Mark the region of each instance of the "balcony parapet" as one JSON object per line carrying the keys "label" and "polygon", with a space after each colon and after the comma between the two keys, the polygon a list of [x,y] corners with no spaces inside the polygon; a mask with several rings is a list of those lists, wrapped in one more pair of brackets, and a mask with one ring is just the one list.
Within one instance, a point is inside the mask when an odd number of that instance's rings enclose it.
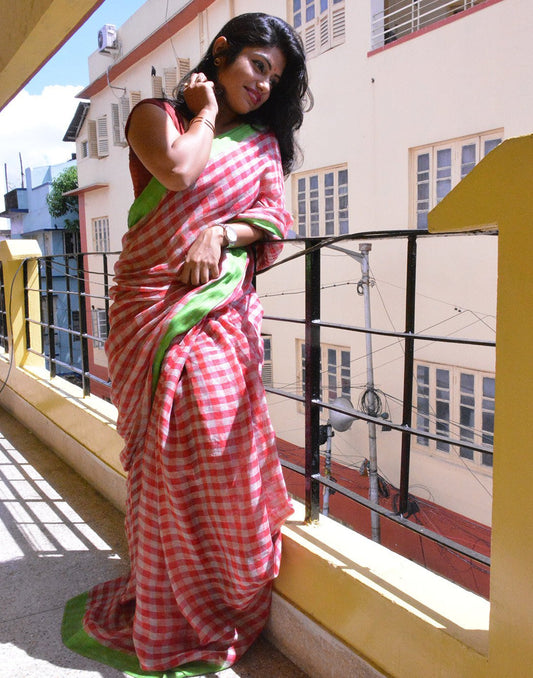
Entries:
{"label": "balcony parapet", "polygon": [[[533,541],[528,510],[533,476],[533,465],[529,463],[533,425],[523,413],[530,409],[533,364],[528,355],[529,336],[533,331],[533,279],[529,255],[533,249],[533,199],[529,188],[533,185],[533,136],[509,140],[490,153],[430,214],[430,228],[437,232],[498,228],[500,233],[497,336],[497,373],[491,594],[489,602],[332,521],[321,517],[319,525],[305,524],[302,507],[284,528],[284,552],[269,631],[279,648],[314,678],[336,675],[412,677],[496,678],[527,675],[533,662],[533,589],[530,584]],[[23,302],[14,298],[22,293],[16,274],[22,253],[3,242],[0,251],[8,292],[14,296],[9,308],[15,359],[11,371],[9,359],[0,359],[0,378],[8,383],[0,394],[0,403],[118,506],[123,506],[125,479],[117,460],[121,445],[111,406],[92,396],[82,397],[80,389],[58,378],[49,380],[47,373],[24,356]]]}

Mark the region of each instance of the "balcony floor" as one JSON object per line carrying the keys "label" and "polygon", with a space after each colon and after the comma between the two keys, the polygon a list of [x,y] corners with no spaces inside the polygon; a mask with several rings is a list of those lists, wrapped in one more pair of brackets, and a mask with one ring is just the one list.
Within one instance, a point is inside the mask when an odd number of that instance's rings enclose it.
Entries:
{"label": "balcony floor", "polygon": [[[115,678],[125,674],[72,653],[61,644],[60,630],[64,604],[71,597],[90,588],[94,583],[121,575],[127,566],[127,550],[123,529],[123,515],[4,410],[0,409],[0,614],[0,663],[12,678],[60,678],[64,677]],[[262,637],[235,667],[214,675],[224,678],[263,678],[270,675],[279,678],[307,678],[305,674]]]}

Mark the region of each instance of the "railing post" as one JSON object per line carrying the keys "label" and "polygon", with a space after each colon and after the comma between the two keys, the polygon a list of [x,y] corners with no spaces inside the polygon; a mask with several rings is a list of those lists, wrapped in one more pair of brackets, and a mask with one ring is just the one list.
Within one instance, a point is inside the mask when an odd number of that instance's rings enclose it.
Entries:
{"label": "railing post", "polygon": [[78,286],[78,299],[80,318],[81,356],[81,368],[82,388],[84,396],[90,395],[90,380],[88,376],[90,366],[88,340],[87,333],[87,311],[87,300],[85,284],[84,259],[84,254],[80,252],[77,256]]}
{"label": "railing post", "polygon": [[[407,334],[414,335],[415,327],[415,303],[416,281],[417,245],[416,235],[408,237],[407,258],[406,303],[405,330]],[[413,382],[414,372],[414,336],[408,336],[405,340],[404,371],[403,406],[402,426],[410,428],[412,417]],[[408,511],[409,479],[410,467],[411,434],[403,430],[402,437],[399,498],[399,511],[400,515],[406,515]]]}
{"label": "railing post", "polygon": [[46,288],[45,292],[47,303],[47,320],[46,318],[48,332],[49,362],[50,377],[55,378],[57,370],[56,358],[55,335],[55,331],[54,327],[55,323],[54,312],[54,295],[52,271],[52,260],[49,258],[45,258],[45,284]]}
{"label": "railing post", "polygon": [[[29,317],[40,318],[40,297],[39,290],[38,258],[43,256],[36,240],[20,240],[5,240],[0,242],[0,257],[4,277],[5,301],[9,342],[15,366],[21,366],[31,361],[32,364],[43,364],[43,359],[27,352],[25,304],[23,264],[27,259],[27,283],[32,292],[28,294]],[[30,328],[29,334],[32,347],[37,346],[42,353],[40,330],[39,326],[35,325]]]}
{"label": "railing post", "polygon": [[[320,473],[319,429],[320,421],[320,406],[314,403],[320,396],[320,372],[321,366],[320,327],[312,321],[320,320],[320,295],[321,283],[320,262],[321,250],[316,248],[306,254],[305,341],[305,485],[306,523],[319,520],[320,504],[320,483],[312,477]],[[306,247],[312,246],[313,241],[307,240]]]}

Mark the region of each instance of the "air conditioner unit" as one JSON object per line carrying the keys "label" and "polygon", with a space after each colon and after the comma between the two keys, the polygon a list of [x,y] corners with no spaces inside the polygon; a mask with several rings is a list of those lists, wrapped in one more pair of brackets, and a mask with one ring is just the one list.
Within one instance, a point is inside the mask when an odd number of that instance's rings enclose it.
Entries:
{"label": "air conditioner unit", "polygon": [[98,35],[98,50],[101,52],[108,52],[109,50],[116,49],[117,45],[117,33],[115,25],[106,24],[99,30]]}

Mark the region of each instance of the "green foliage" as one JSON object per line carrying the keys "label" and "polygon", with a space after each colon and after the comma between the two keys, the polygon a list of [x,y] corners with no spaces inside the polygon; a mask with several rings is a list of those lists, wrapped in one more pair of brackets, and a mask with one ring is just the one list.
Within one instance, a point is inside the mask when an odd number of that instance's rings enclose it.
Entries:
{"label": "green foliage", "polygon": [[75,165],[66,169],[57,176],[52,182],[50,191],[46,199],[49,213],[52,217],[57,218],[70,214],[73,218],[65,219],[65,228],[68,230],[76,230],[79,228],[78,209],[78,200],[77,196],[64,196],[63,194],[78,187],[77,169]]}

